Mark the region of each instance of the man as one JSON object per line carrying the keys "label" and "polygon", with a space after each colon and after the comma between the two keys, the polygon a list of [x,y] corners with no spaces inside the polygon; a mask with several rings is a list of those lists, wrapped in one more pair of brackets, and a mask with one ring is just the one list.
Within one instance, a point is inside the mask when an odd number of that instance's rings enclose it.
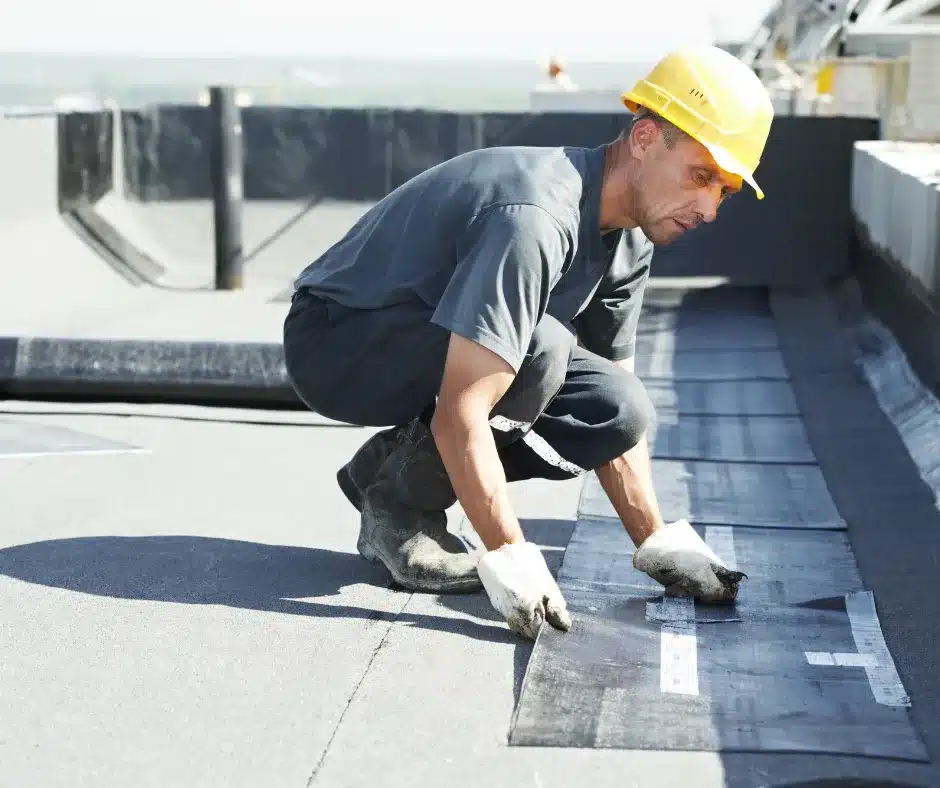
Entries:
{"label": "man", "polygon": [[[595,149],[504,147],[469,152],[421,173],[376,204],[342,239],[301,273],[283,334],[287,369],[298,395],[312,409],[349,424],[382,427],[337,474],[341,489],[362,514],[358,548],[364,557],[383,563],[397,582],[411,590],[433,592],[486,590],[492,604],[517,634],[534,639],[544,620],[564,631],[571,626],[566,604],[537,547],[526,542],[507,496],[507,483],[530,478],[567,479],[594,470],[635,546],[634,565],[664,585],[665,591],[713,602],[733,601],[743,574],[729,570],[685,521],[664,524],[654,492],[645,430],[655,414],[644,388],[633,372],[636,328],[654,245],[667,244],[703,221],[714,221],[720,204],[746,181],[763,197],[753,177],[769,132],[773,107],[755,73],[723,50],[705,46],[667,54],[623,99],[635,118],[619,139]],[[486,549],[478,559],[446,530],[445,510],[458,500]]]}

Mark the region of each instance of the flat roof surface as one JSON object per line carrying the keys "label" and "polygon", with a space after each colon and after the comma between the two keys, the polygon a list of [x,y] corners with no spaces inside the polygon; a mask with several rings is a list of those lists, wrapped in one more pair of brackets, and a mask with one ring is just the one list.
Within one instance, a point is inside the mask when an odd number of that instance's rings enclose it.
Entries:
{"label": "flat roof surface", "polygon": [[[506,741],[533,647],[512,635],[482,595],[417,595],[393,588],[384,572],[360,559],[355,548],[359,516],[338,490],[332,474],[371,433],[306,414],[149,405],[10,402],[0,403],[0,434],[13,435],[0,459],[0,498],[4,503],[0,571],[0,593],[5,635],[0,641],[0,783],[13,785],[392,786],[644,786],[696,788],[795,785],[814,778],[854,776],[924,786],[940,784],[936,767],[874,759],[764,753],[756,754],[509,746]],[[892,587],[881,621],[913,699],[916,723],[931,752],[937,752],[940,730],[930,716],[940,702],[935,643],[940,621],[934,574],[925,573],[937,535],[924,534],[919,553],[886,551],[883,541],[850,530],[864,583],[874,579],[879,602]],[[541,545],[553,570],[558,570],[577,520],[582,480],[563,482],[533,481],[510,485],[511,498],[531,540]],[[649,309],[645,319],[660,348],[682,340],[682,327]],[[30,426],[43,429],[44,453],[23,438]],[[467,524],[457,506],[449,513],[452,528],[467,535]],[[814,432],[813,448],[825,450],[825,436]]]}

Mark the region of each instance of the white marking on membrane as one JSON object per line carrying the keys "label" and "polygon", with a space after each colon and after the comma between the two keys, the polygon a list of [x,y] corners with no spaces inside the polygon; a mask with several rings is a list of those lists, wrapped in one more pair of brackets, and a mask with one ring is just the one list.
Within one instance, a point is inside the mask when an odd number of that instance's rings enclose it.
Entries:
{"label": "white marking on membrane", "polygon": [[666,619],[661,625],[661,692],[674,694],[699,695],[697,660],[697,642],[694,601],[690,598],[664,597],[661,608],[661,616]]}
{"label": "white marking on membrane", "polygon": [[871,591],[846,595],[846,608],[858,653],[804,652],[809,665],[819,666],[864,667],[875,700],[880,704],[895,707],[907,707],[912,704],[904,688],[884,639]]}
{"label": "white marking on membrane", "polygon": [[[886,644],[871,591],[846,595],[846,608],[858,652],[804,652],[808,663],[814,665],[864,668],[875,700],[880,704],[893,707],[909,707],[911,703]],[[665,597],[654,616],[648,608],[647,619],[663,621],[661,628],[661,691],[680,694],[698,695],[697,644],[694,603],[691,599]],[[714,552],[732,569],[738,569],[732,528],[727,526],[706,526],[705,540]]]}
{"label": "white marking on membrane", "polygon": [[[659,609],[657,618],[661,621],[661,654],[660,659],[661,691],[673,694],[699,695],[697,652],[697,637],[694,600],[688,598],[664,597]],[[738,569],[732,528],[727,526],[707,526],[705,530],[705,542],[731,569]]]}
{"label": "white marking on membrane", "polygon": [[805,652],[807,661],[810,665],[819,666],[860,667],[874,667],[878,662],[872,654],[832,652]]}
{"label": "white marking on membrane", "polygon": [[883,636],[874,602],[874,597],[870,591],[846,595],[846,607],[853,635],[858,652],[874,662],[864,666],[876,702],[883,705],[895,707],[909,707],[911,703],[896,668]]}
{"label": "white marking on membrane", "polygon": [[834,653],[833,655],[836,665],[844,667],[873,667],[877,665],[877,661],[872,654],[848,653]]}

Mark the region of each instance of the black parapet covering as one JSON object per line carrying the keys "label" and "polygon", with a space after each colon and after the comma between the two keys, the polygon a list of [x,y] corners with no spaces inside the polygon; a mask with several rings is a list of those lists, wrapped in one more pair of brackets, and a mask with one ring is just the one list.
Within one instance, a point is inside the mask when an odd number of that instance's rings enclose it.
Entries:
{"label": "black parapet covering", "polygon": [[101,256],[102,260],[127,281],[136,285],[155,280],[163,273],[163,266],[138,249],[96,211],[95,204],[114,188],[114,179],[126,175],[113,171],[113,157],[115,134],[115,113],[106,110],[94,112],[80,112],[62,113],[57,116],[57,199],[60,216],[69,227]]}
{"label": "black parapet covering", "polygon": [[[243,108],[244,194],[248,200],[307,200],[312,198],[375,201],[426,169],[467,151],[502,145],[567,145],[593,147],[615,138],[630,115],[623,113],[460,113],[418,109],[255,106]],[[212,194],[209,161],[211,145],[211,118],[204,107],[162,105],[124,114],[126,178],[129,193],[141,200],[173,200],[210,199]]]}
{"label": "black parapet covering", "polygon": [[456,113],[419,110],[395,110],[375,118],[375,127],[385,151],[385,180],[383,191],[388,193],[424,171],[465,152],[460,146],[460,116]]}
{"label": "black parapet covering", "polygon": [[57,207],[62,220],[86,243],[94,249],[113,270],[134,285],[156,280],[163,272],[163,266],[138,249],[96,211],[96,203],[114,189],[116,178],[126,178],[126,171],[116,173],[113,168],[116,113],[109,110],[91,112],[68,112],[58,114],[56,119]]}
{"label": "black parapet covering", "polygon": [[311,107],[256,107],[243,109],[245,161],[244,159],[245,197],[254,200],[309,200],[315,198],[345,200],[378,200],[387,193],[385,129],[388,110],[335,109]]}
{"label": "black parapet covering", "polygon": [[211,121],[209,108],[197,105],[154,105],[138,110],[130,110],[122,112],[125,178],[128,194],[143,202],[210,199],[212,194],[210,164]]}
{"label": "black parapet covering", "polygon": [[210,89],[211,142],[210,155],[210,167],[213,201],[215,256],[215,288],[221,290],[241,289],[242,285],[244,256],[242,222],[243,197],[242,134],[239,109],[234,88],[215,86]]}
{"label": "black parapet covering", "polygon": [[110,190],[113,184],[112,160],[113,140],[113,117],[110,111],[96,112],[73,112],[58,114],[57,119],[58,176],[58,193],[60,206],[66,208],[76,203],[94,203]]}
{"label": "black parapet covering", "polygon": [[[377,201],[411,177],[455,155],[480,148],[507,145],[596,147],[617,137],[631,118],[628,112],[458,113],[413,109],[256,106],[244,109],[245,135],[244,185],[246,199],[329,200]],[[656,251],[653,261],[654,274],[666,276],[725,276],[734,284],[764,286],[818,286],[850,270],[850,173],[854,142],[879,138],[879,121],[870,118],[777,116],[757,176],[767,198],[759,202],[748,187],[722,207],[717,220]],[[209,124],[205,108],[160,106],[134,117],[127,133],[132,139],[127,178],[132,193],[144,199],[209,199],[211,195],[208,172]]]}
{"label": "black parapet covering", "polygon": [[512,146],[564,146],[593,148],[615,139],[623,129],[631,115],[624,113],[547,112],[543,113],[488,113],[483,116],[483,135],[481,147]]}

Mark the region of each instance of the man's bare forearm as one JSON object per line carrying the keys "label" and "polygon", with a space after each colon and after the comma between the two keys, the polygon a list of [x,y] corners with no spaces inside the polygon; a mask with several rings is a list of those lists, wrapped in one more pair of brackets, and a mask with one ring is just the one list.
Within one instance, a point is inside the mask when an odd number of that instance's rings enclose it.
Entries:
{"label": "man's bare forearm", "polygon": [[[635,447],[625,454],[595,470],[601,484],[634,544],[638,546],[656,530],[663,526],[663,520],[654,489],[650,456],[647,439],[644,435]],[[634,357],[615,362],[625,370],[635,374]]]}
{"label": "man's bare forearm", "polygon": [[431,425],[436,444],[457,496],[465,513],[487,550],[494,550],[506,544],[523,542],[524,538],[518,520],[513,511],[508,496],[508,485],[488,421],[483,418],[471,418],[445,414],[438,407]]}
{"label": "man's bare forearm", "polygon": [[634,544],[638,547],[656,530],[663,526],[663,522],[652,480],[652,471],[647,441],[644,436],[633,449],[596,469],[597,477]]}

